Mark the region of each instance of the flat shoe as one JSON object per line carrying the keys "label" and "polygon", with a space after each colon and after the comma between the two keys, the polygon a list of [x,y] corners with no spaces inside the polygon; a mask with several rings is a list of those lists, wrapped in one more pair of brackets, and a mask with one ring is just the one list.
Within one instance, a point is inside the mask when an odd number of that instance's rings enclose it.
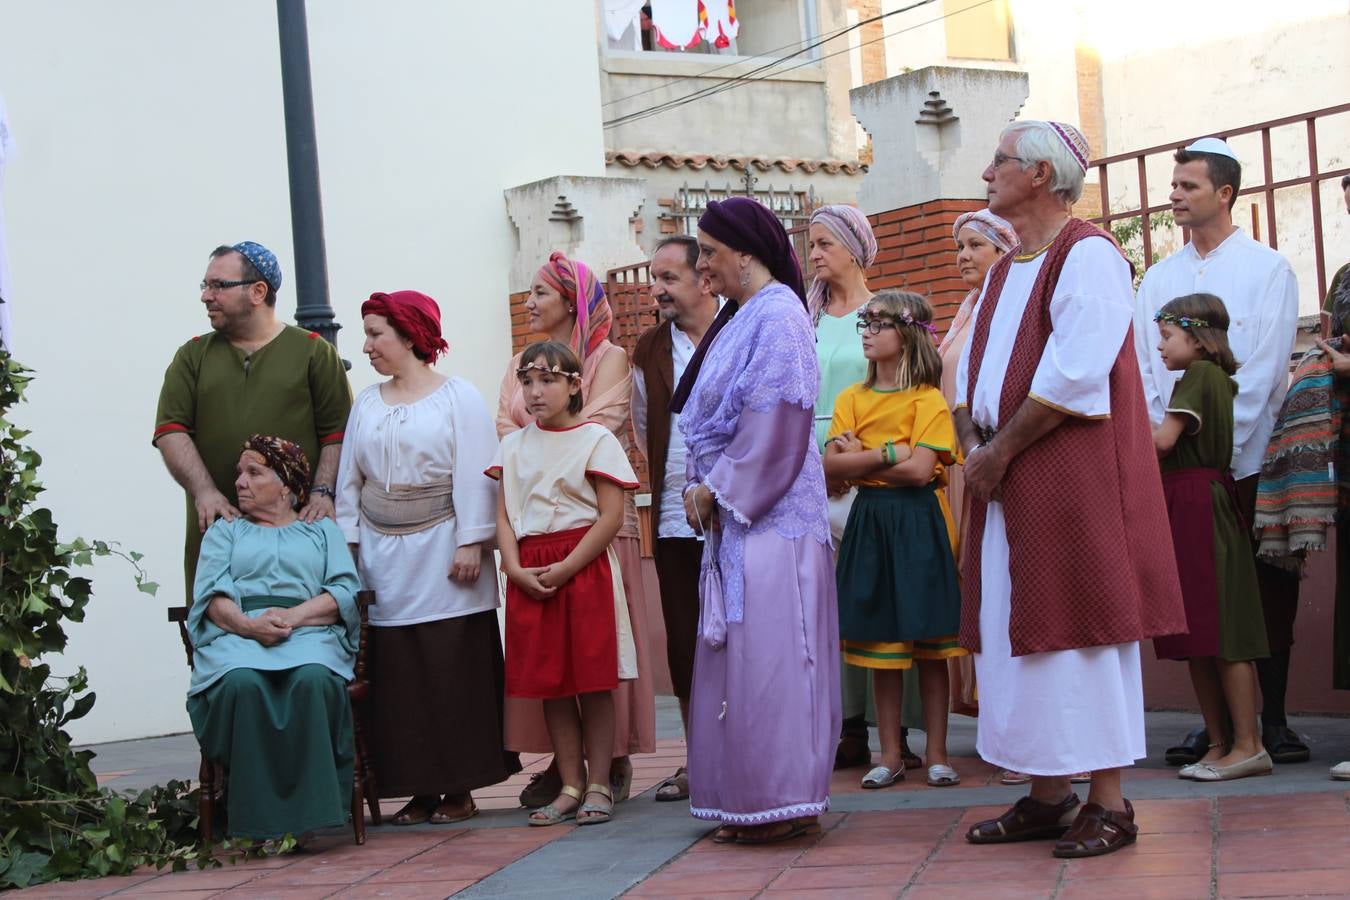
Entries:
{"label": "flat shoe", "polygon": [[438,798],[432,797],[414,797],[392,817],[392,821],[395,826],[408,826],[424,824],[428,822],[437,807]]}
{"label": "flat shoe", "polygon": [[683,801],[689,799],[688,773],[687,768],[682,766],[672,775],[658,785],[655,794],[655,800],[660,802]]}
{"label": "flat shoe", "polygon": [[1057,804],[1044,803],[1029,796],[1022,797],[1008,810],[997,818],[978,822],[967,831],[966,841],[978,844],[1001,843],[1040,839],[1057,838],[1068,830],[1080,801],[1076,794],[1071,793]]}
{"label": "flat shoe", "polygon": [[633,768],[630,760],[625,758],[622,766],[616,774],[612,764],[609,780],[609,787],[614,803],[623,802],[629,798],[633,779]]}
{"label": "flat shoe", "polygon": [[576,819],[579,826],[599,824],[611,821],[615,801],[609,786],[598,784],[589,784],[586,789],[586,796],[594,794],[605,798],[605,805],[588,802],[583,803],[576,812]]}
{"label": "flat shoe", "polygon": [[[529,825],[546,827],[556,825],[576,817],[578,808],[563,812],[556,807],[557,797],[552,802],[533,811],[527,819]],[[582,792],[568,785],[562,785],[558,797],[567,796],[580,802],[583,798]]]}
{"label": "flat shoe", "polygon": [[1138,830],[1134,822],[1133,808],[1129,801],[1125,800],[1125,812],[1110,811],[1095,803],[1084,804],[1070,828],[1056,844],[1052,851],[1053,856],[1060,858],[1081,858],[1108,854],[1135,842]]}
{"label": "flat shoe", "polygon": [[870,764],[871,756],[867,731],[865,725],[861,730],[855,731],[846,728],[840,739],[836,748],[835,759],[833,768],[837,770],[864,766]]}
{"label": "flat shoe", "polygon": [[735,842],[740,845],[763,845],[785,841],[806,835],[818,834],[821,829],[816,817],[807,817],[741,828]]}
{"label": "flat shoe", "polygon": [[712,842],[721,844],[736,843],[739,833],[739,826],[723,824],[714,833],[712,837]]}
{"label": "flat shoe", "polygon": [[1091,783],[1092,777],[1090,772],[1080,772],[1070,775],[1070,782],[1073,784],[1084,784]]}
{"label": "flat shoe", "polygon": [[1032,777],[1028,774],[1011,770],[1004,770],[1000,777],[1000,783],[1004,785],[1020,785],[1030,783]]}
{"label": "flat shoe", "polygon": [[960,783],[960,776],[950,765],[940,764],[928,766],[927,775],[927,785],[935,787],[954,786]]}
{"label": "flat shoe", "polygon": [[1180,744],[1167,749],[1164,756],[1165,762],[1170,765],[1183,765],[1197,763],[1209,749],[1209,737],[1207,731],[1202,728],[1189,732]]}
{"label": "flat shoe", "polygon": [[1262,738],[1263,745],[1273,762],[1282,764],[1304,762],[1310,760],[1310,750],[1294,731],[1286,726],[1273,726],[1263,729]]}
{"label": "flat shoe", "polygon": [[1238,763],[1222,767],[1204,763],[1198,764],[1190,777],[1197,781],[1210,782],[1232,780],[1247,777],[1272,774],[1274,766],[1271,757],[1264,749],[1255,755]]}
{"label": "flat shoe", "polygon": [[544,806],[556,798],[559,794],[563,786],[561,775],[555,764],[551,762],[545,770],[531,775],[529,782],[519,795],[519,801],[521,806],[532,809]]}
{"label": "flat shoe", "polygon": [[884,766],[876,766],[865,775],[861,782],[861,787],[867,789],[879,789],[891,786],[898,781],[904,779],[904,767],[894,771]]}
{"label": "flat shoe", "polygon": [[1350,761],[1340,763],[1330,768],[1330,778],[1337,780],[1350,780]]}
{"label": "flat shoe", "polygon": [[1195,771],[1202,763],[1192,763],[1183,766],[1178,769],[1177,774],[1180,779],[1193,780]]}
{"label": "flat shoe", "polygon": [[456,802],[452,799],[441,803],[430,816],[428,820],[431,824],[450,824],[465,821],[477,815],[478,810],[471,796],[466,796],[467,804],[463,802]]}

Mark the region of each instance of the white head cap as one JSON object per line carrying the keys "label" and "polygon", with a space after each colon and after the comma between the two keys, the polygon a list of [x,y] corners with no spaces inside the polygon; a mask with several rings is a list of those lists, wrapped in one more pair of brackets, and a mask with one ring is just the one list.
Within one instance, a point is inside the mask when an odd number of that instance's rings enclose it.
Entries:
{"label": "white head cap", "polygon": [[1226,142],[1219,138],[1213,137],[1207,137],[1197,140],[1184,149],[1189,152],[1207,153],[1225,156],[1235,160],[1239,159]]}

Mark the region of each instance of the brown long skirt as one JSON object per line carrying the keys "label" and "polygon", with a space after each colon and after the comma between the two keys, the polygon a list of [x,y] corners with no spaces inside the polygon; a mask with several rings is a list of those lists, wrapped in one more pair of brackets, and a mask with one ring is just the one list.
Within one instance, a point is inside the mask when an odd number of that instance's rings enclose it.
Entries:
{"label": "brown long skirt", "polygon": [[407,626],[374,627],[370,629],[373,697],[371,745],[379,794],[383,797],[455,794],[501,782],[521,769],[517,754],[504,750],[503,736],[504,667],[496,609],[469,615]]}

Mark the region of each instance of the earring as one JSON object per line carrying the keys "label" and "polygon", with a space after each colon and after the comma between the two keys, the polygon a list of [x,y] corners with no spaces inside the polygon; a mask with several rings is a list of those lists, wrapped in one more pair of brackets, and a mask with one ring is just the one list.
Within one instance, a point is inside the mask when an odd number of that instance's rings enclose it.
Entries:
{"label": "earring", "polygon": [[748,287],[750,283],[750,275],[743,265],[740,272],[739,283],[741,287]]}
{"label": "earring", "polygon": [[575,306],[570,305],[566,308],[569,314],[575,314],[576,310]]}

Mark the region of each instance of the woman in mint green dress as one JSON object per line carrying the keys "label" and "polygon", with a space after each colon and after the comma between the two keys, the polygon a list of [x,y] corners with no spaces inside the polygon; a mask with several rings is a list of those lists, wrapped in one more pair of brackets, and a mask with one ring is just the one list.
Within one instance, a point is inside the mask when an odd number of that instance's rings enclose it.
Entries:
{"label": "woman in mint green dress", "polygon": [[[814,275],[808,294],[808,309],[815,323],[820,382],[815,408],[815,435],[822,454],[833,416],[835,400],[843,390],[866,379],[867,364],[856,328],[856,314],[872,297],[864,271],[874,263],[878,245],[867,218],[854,206],[831,205],[818,208],[811,218],[808,231],[808,260]],[[868,741],[871,678],[868,671],[841,661],[843,727],[836,755],[836,769],[870,765],[871,757]],[[851,485],[828,483],[831,533],[836,549],[840,543],[856,491]],[[904,719],[906,725],[922,721],[916,690],[907,691]],[[906,743],[904,754],[913,760]]]}
{"label": "woman in mint green dress", "polygon": [[331,518],[307,524],[296,516],[310,484],[309,463],[296,443],[255,434],[244,444],[235,484],[242,516],[217,520],[204,534],[187,625],[195,656],[187,703],[195,734],[206,756],[227,769],[226,834],[264,840],[344,824],[349,817],[354,760],[351,712],[345,685],[352,677],[359,636],[359,618],[355,602],[359,581],[343,535]]}

